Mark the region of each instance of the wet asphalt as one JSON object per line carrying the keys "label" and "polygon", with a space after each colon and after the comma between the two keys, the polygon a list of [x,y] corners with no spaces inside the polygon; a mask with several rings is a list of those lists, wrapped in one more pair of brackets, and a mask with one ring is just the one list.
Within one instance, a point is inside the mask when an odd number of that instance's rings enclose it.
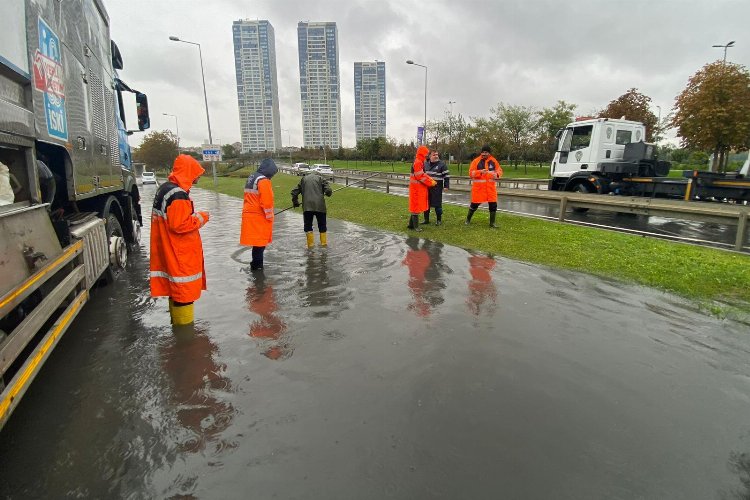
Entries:
{"label": "wet asphalt", "polygon": [[[409,238],[335,220],[329,222],[330,248],[305,249],[301,215],[290,211],[278,216],[263,275],[249,272],[249,253],[238,246],[241,200],[195,189],[196,209],[211,211],[210,223],[202,230],[209,289],[195,305],[195,326],[172,330],[165,300],[148,297],[148,229],[117,286],[97,289],[0,435],[0,498],[572,498],[747,498],[750,492],[750,326],[701,314],[690,302],[657,291],[475,253],[423,239]],[[146,210],[156,188],[146,186],[143,205]]]}

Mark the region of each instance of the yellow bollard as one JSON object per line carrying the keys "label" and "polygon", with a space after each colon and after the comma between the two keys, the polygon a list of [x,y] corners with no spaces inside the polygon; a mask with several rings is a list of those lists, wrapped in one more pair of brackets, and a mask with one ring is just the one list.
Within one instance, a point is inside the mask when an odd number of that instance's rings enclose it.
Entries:
{"label": "yellow bollard", "polygon": [[312,232],[306,232],[306,238],[307,246],[308,248],[312,248],[314,245],[314,233]]}
{"label": "yellow bollard", "polygon": [[327,240],[327,234],[326,232],[322,232],[321,234],[320,232],[320,240],[321,246],[327,246],[328,241]]}
{"label": "yellow bollard", "polygon": [[173,300],[170,297],[169,302],[169,308],[172,325],[179,326],[188,325],[194,322],[194,303],[179,306],[175,305]]}

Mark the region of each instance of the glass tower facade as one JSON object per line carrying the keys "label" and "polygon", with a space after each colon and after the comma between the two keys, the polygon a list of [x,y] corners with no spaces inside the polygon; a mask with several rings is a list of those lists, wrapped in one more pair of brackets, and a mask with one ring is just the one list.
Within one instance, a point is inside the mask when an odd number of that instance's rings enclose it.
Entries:
{"label": "glass tower facade", "polygon": [[281,138],[274,30],[273,26],[266,20],[241,20],[233,22],[233,38],[238,101],[242,148],[242,153],[251,152],[275,151],[282,147]]}
{"label": "glass tower facade", "polygon": [[379,137],[386,137],[386,101],[385,62],[374,61],[376,62],[354,62],[355,124],[357,142],[363,139],[373,139]]}
{"label": "glass tower facade", "polygon": [[327,147],[333,149],[340,149],[342,139],[338,39],[336,22],[298,22],[298,43],[303,134],[303,145],[307,148]]}

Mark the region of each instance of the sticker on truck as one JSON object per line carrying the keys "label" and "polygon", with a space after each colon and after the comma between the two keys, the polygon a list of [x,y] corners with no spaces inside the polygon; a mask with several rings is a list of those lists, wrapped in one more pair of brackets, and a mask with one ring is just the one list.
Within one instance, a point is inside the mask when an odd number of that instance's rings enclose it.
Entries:
{"label": "sticker on truck", "polygon": [[39,48],[35,51],[33,63],[34,79],[34,87],[44,94],[45,111],[48,135],[66,141],[68,137],[64,85],[64,73],[61,61],[61,50],[59,38],[41,17],[38,20],[39,42]]}

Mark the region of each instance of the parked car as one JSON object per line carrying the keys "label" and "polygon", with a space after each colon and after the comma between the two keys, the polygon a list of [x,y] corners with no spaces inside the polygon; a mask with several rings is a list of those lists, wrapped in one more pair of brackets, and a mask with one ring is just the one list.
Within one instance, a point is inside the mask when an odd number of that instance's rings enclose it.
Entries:
{"label": "parked car", "polygon": [[155,184],[157,183],[155,173],[153,172],[143,171],[142,174],[141,178],[142,182],[143,185],[148,184]]}
{"label": "parked car", "polygon": [[295,170],[297,175],[301,176],[305,175],[311,171],[311,167],[308,164],[304,163],[297,163],[295,164],[296,168]]}
{"label": "parked car", "polygon": [[331,175],[333,174],[333,170],[330,165],[324,164],[317,164],[313,165],[312,170],[315,171],[320,174],[327,175]]}

